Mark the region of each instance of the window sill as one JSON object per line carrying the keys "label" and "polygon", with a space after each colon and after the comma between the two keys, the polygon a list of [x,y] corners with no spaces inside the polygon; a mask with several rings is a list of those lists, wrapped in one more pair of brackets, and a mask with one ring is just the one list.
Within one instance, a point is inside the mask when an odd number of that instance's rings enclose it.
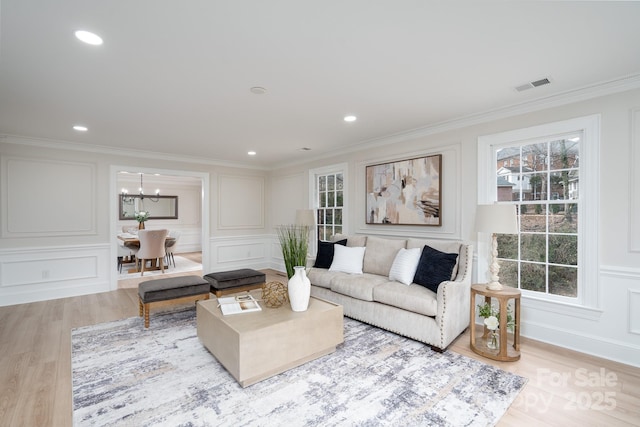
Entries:
{"label": "window sill", "polygon": [[604,311],[600,309],[574,304],[556,301],[551,301],[536,297],[526,293],[526,291],[522,293],[522,306],[528,308],[538,311],[545,311],[595,321],[599,320]]}

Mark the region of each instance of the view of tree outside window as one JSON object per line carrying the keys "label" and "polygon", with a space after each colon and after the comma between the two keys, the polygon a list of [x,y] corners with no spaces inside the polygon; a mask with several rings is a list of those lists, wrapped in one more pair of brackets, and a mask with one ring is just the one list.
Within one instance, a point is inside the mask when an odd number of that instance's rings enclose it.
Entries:
{"label": "view of tree outside window", "polygon": [[316,175],[317,213],[318,239],[323,240],[328,240],[335,234],[342,233],[343,228],[343,209],[344,203],[343,196],[344,192],[343,173],[330,173],[326,174]]}
{"label": "view of tree outside window", "polygon": [[516,235],[498,235],[500,274],[501,282],[526,290],[573,298],[578,298],[578,226],[580,207],[579,178],[579,163],[581,138],[580,134],[554,137],[541,141],[508,146],[496,147],[495,154],[497,162],[496,177],[498,202],[516,204],[519,215],[520,232]]}

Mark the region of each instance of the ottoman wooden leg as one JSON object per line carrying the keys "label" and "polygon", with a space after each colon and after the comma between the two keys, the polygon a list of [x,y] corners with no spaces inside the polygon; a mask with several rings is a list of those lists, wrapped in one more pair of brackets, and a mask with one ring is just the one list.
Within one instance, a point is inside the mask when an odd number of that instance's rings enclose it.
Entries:
{"label": "ottoman wooden leg", "polygon": [[139,317],[142,317],[143,315],[143,305],[142,300],[139,296]]}
{"label": "ottoman wooden leg", "polygon": [[144,318],[145,328],[149,328],[149,304],[144,304]]}

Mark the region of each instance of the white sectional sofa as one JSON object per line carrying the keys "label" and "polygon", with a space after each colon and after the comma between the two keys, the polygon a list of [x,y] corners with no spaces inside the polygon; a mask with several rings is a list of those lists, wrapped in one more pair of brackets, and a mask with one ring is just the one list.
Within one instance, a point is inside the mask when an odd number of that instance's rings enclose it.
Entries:
{"label": "white sectional sofa", "polygon": [[[311,282],[311,295],[341,304],[347,316],[425,343],[441,352],[469,326],[472,246],[461,242],[411,238],[405,239],[391,239],[374,236],[357,235],[349,236],[339,235],[333,237],[333,242],[339,241],[344,247],[322,242],[317,259],[311,262],[326,268],[310,267],[307,274]],[[412,271],[402,271],[405,267],[410,270],[414,261],[402,262],[414,257],[417,251],[422,255],[419,262],[420,280],[428,282],[433,278],[450,274],[447,280],[426,286],[412,283]],[[355,273],[344,272],[345,252],[350,266],[354,268]],[[327,250],[335,248],[335,257],[327,262]],[[360,260],[356,253],[364,247],[364,257]],[[439,269],[441,263],[445,270],[434,271]],[[399,277],[409,284],[400,283]],[[428,254],[423,248],[428,246]],[[363,271],[359,275],[358,266]]]}

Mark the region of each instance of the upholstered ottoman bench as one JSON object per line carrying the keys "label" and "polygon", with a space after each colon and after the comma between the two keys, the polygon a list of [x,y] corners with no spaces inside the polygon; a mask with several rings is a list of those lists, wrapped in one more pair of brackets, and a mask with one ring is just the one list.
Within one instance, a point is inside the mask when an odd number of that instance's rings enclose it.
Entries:
{"label": "upholstered ottoman bench", "polygon": [[189,275],[169,278],[151,280],[140,283],[138,288],[139,302],[139,315],[144,317],[145,328],[149,328],[149,319],[150,309],[153,304],[154,307],[176,303],[181,303],[209,299],[209,293],[210,285],[208,281],[196,276]]}
{"label": "upholstered ottoman bench", "polygon": [[210,273],[202,277],[210,283],[210,291],[218,297],[222,296],[226,294],[251,290],[261,288],[265,281],[266,275],[258,271],[251,269],[240,269],[231,271]]}

